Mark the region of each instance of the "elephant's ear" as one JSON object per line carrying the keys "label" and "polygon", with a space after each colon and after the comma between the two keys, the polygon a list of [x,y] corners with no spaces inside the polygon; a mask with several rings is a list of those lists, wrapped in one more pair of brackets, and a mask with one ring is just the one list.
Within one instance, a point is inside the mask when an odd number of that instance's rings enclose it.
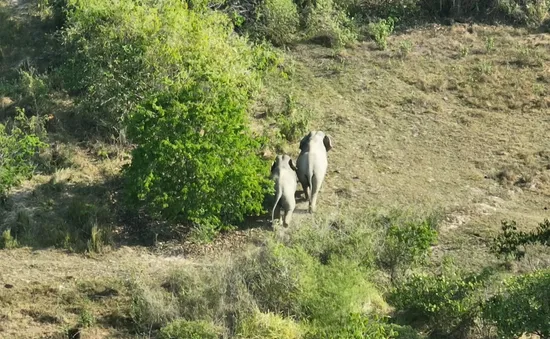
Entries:
{"label": "elephant's ear", "polygon": [[273,173],[277,165],[277,160],[275,160],[272,165],[270,171],[271,175],[273,175]]}
{"label": "elephant's ear", "polygon": [[325,137],[323,139],[323,143],[325,147],[327,152],[331,149],[333,148],[333,146],[331,138],[329,135],[325,135]]}
{"label": "elephant's ear", "polygon": [[291,157],[289,160],[289,166],[295,171],[297,171],[297,169]]}
{"label": "elephant's ear", "polygon": [[305,136],[304,136],[300,142],[299,148],[302,152],[303,151],[313,134],[313,132],[311,131]]}

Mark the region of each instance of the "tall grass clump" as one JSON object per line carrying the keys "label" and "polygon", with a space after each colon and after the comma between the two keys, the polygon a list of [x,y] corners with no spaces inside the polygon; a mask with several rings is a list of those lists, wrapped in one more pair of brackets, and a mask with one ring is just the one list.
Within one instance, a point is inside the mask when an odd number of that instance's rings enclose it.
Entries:
{"label": "tall grass clump", "polygon": [[229,258],[183,266],[173,271],[159,283],[136,284],[132,292],[134,299],[132,315],[137,327],[142,330],[163,328],[174,321],[196,322],[201,321],[221,326],[223,335],[239,338],[319,338],[340,337],[353,338],[358,337],[386,338],[394,331],[383,318],[388,309],[380,293],[370,278],[373,272],[351,253],[355,245],[351,245],[339,255],[335,254],[328,260],[318,257],[310,248],[306,249],[297,242],[286,244],[270,236],[262,247],[253,248]]}
{"label": "tall grass clump", "polygon": [[278,314],[272,313],[273,312],[264,313],[257,311],[250,316],[244,319],[240,322],[236,337],[239,339],[254,339],[258,338],[273,339],[283,338],[290,339],[296,339],[303,338],[305,333],[304,326],[289,318],[286,318]]}
{"label": "tall grass clump", "polygon": [[372,218],[354,215],[352,217],[339,216],[334,218],[321,218],[317,220],[312,224],[301,227],[293,231],[286,243],[292,247],[296,246],[304,249],[309,255],[314,257],[322,264],[326,264],[333,260],[350,260],[360,265],[365,269],[374,268],[376,263],[376,245],[379,241],[380,237],[380,232],[374,224]]}
{"label": "tall grass clump", "polygon": [[205,321],[190,321],[182,319],[179,319],[171,322],[160,330],[160,334],[159,339],[217,339],[220,335],[220,330],[217,326]]}
{"label": "tall grass clump", "polygon": [[11,233],[11,230],[8,229],[3,231],[0,239],[0,249],[12,249],[18,247],[18,243],[17,239],[14,238]]}

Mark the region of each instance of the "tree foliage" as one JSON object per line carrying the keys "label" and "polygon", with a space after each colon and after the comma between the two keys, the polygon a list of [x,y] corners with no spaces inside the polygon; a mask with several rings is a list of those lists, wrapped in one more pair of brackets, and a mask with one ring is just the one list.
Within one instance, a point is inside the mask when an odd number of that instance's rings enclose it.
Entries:
{"label": "tree foliage", "polygon": [[[195,10],[190,10],[186,2],[151,0],[140,2],[125,0],[113,2],[102,0],[69,0],[66,28],[62,32],[65,63],[56,71],[63,86],[77,101],[81,120],[103,129],[121,129],[123,120],[141,104],[156,94],[184,90],[186,86],[195,85],[197,89],[206,90],[212,85],[242,87],[238,97],[256,90],[258,77],[254,65],[264,66],[271,63],[273,56],[253,48],[246,40],[234,34],[231,21],[226,14],[200,6]],[[214,98],[218,93],[205,92],[204,97]],[[269,62],[264,63],[266,56]]]}
{"label": "tree foliage", "polygon": [[492,240],[490,251],[499,257],[503,257],[506,259],[512,257],[516,260],[520,260],[526,255],[526,246],[536,244],[550,246],[550,219],[545,219],[535,230],[530,232],[518,231],[516,221],[502,221],[502,232]]}
{"label": "tree foliage", "polygon": [[[130,140],[137,145],[132,154],[132,163],[125,171],[126,187],[130,203],[135,206],[143,204],[154,214],[175,221],[191,223],[205,229],[208,237],[225,225],[241,221],[245,215],[261,213],[264,194],[269,190],[268,165],[256,155],[262,141],[253,136],[248,127],[248,110],[253,96],[260,87],[261,72],[277,62],[277,56],[262,46],[253,47],[244,39],[233,34],[231,23],[225,14],[207,10],[198,12],[187,9],[185,4],[173,2],[136,3],[130,0],[117,2],[113,8],[106,5],[98,6],[99,0],[91,0],[91,7],[84,6],[85,1],[79,1],[71,19],[76,30],[89,33],[108,43],[104,45],[96,40],[89,42],[89,48],[82,48],[81,53],[89,54],[89,79],[97,79],[86,87],[92,104],[112,99],[113,109],[106,108],[106,118],[125,117],[124,121]],[[78,41],[86,40],[83,33]]]}

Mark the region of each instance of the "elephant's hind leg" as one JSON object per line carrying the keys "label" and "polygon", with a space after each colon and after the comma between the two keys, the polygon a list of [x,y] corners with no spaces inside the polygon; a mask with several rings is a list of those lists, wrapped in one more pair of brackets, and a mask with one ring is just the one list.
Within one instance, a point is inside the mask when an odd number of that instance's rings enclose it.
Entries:
{"label": "elephant's hind leg", "polygon": [[318,197],[322,184],[324,178],[324,174],[323,176],[319,175],[320,176],[314,175],[313,179],[312,177],[311,199],[309,203],[309,212],[313,214],[316,210],[316,206]]}
{"label": "elephant's hind leg", "polygon": [[284,208],[285,214],[283,224],[284,227],[288,227],[292,219],[292,215],[295,209],[296,205],[295,200],[291,199],[293,200],[291,200],[287,202],[285,200]]}
{"label": "elephant's hind leg", "polygon": [[306,180],[306,183],[303,183],[302,186],[305,199],[305,200],[309,200],[311,193],[310,187]]}

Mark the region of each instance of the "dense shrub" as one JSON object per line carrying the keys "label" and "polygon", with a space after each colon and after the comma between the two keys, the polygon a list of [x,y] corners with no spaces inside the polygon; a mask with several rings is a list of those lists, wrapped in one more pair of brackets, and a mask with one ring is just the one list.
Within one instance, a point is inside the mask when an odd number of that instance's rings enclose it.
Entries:
{"label": "dense shrub", "polygon": [[[269,183],[263,173],[268,173],[268,167],[255,153],[261,145],[250,136],[245,124],[246,100],[240,91],[247,90],[221,82],[191,86],[175,94],[159,95],[146,105],[139,107],[129,120],[129,137],[139,145],[132,153],[132,164],[125,172],[128,191],[132,200],[145,203],[150,211],[167,219],[189,222],[208,232],[204,233],[209,238],[223,227],[243,220],[245,215],[261,213],[263,198],[269,187]],[[200,98],[207,95],[203,90],[203,86],[209,86],[210,94],[218,98]]]}
{"label": "dense shrub", "polygon": [[306,8],[305,13],[306,37],[311,40],[321,41],[331,47],[340,48],[347,46],[357,40],[358,36],[356,23],[347,15],[345,11],[341,8],[332,0],[318,0]]}
{"label": "dense shrub", "polygon": [[386,230],[381,251],[378,260],[382,267],[388,270],[393,281],[400,277],[404,270],[411,268],[420,263],[429,255],[431,246],[437,241],[437,233],[429,219],[424,220],[420,222],[412,221],[406,221],[403,223],[397,219],[394,221],[390,220],[389,226]]}
{"label": "dense shrub", "polygon": [[133,152],[132,165],[126,170],[127,190],[131,205],[143,204],[154,214],[168,219],[199,225],[210,236],[223,225],[239,222],[246,215],[259,213],[262,209],[261,202],[269,186],[266,176],[268,165],[254,155],[261,145],[248,130],[247,112],[252,96],[259,87],[259,70],[272,66],[274,54],[264,50],[251,48],[245,40],[234,35],[228,18],[222,13],[189,11],[184,5],[173,2],[160,2],[156,5],[140,4],[126,0],[110,5],[104,1],[75,1],[75,9],[69,16],[65,38],[74,47],[75,55],[70,57],[63,74],[70,88],[83,90],[85,94],[79,98],[87,112],[94,114],[93,119],[111,125],[121,117],[127,117],[128,137],[138,146]]}
{"label": "dense shrub", "polygon": [[550,271],[546,270],[542,270],[533,273],[511,278],[504,282],[500,292],[488,300],[484,306],[483,313],[483,317],[495,325],[501,338],[516,338],[520,337],[525,333],[538,335],[542,338],[550,338],[550,302]]}
{"label": "dense shrub", "polygon": [[292,42],[295,38],[299,27],[300,19],[296,4],[291,0],[264,0],[261,4],[257,15],[258,17],[256,23],[253,28],[254,34],[267,39],[276,45],[283,45]]}
{"label": "dense shrub", "polygon": [[170,322],[160,330],[160,339],[217,339],[220,335],[220,329],[216,326],[208,322],[202,321],[189,321],[181,319]]}
{"label": "dense shrub", "polygon": [[484,20],[490,19],[501,20],[536,27],[540,26],[548,16],[550,3],[546,0],[529,0],[525,1],[521,0],[484,0],[480,1],[476,0],[392,0],[388,1],[380,0],[358,0],[354,7],[356,15],[365,17],[371,22],[377,19],[383,19],[392,17],[397,19],[401,22],[413,21],[436,17],[463,17],[478,18]]}
{"label": "dense shrub", "polygon": [[379,324],[374,315],[387,311],[387,307],[378,290],[369,280],[369,272],[357,263],[343,257],[335,258],[324,264],[318,258],[311,255],[298,245],[287,246],[275,240],[268,240],[265,246],[236,256],[230,259],[181,267],[171,273],[161,285],[163,290],[159,289],[158,284],[134,283],[131,288],[133,298],[132,317],[139,329],[159,328],[178,318],[194,321],[202,320],[225,326],[226,333],[232,333],[242,338],[277,337],[302,337],[306,335],[356,332],[367,333],[378,331]]}
{"label": "dense shrub", "polygon": [[405,281],[398,284],[390,294],[388,300],[405,318],[414,323],[426,324],[436,334],[440,336],[446,336],[459,331],[465,331],[472,325],[479,312],[479,307],[481,303],[481,298],[477,293],[491,275],[491,271],[486,271],[479,274],[467,275],[452,269],[445,268],[441,274],[414,274]]}
{"label": "dense shrub", "polygon": [[34,156],[39,150],[44,148],[47,145],[42,141],[43,137],[42,130],[43,132],[43,120],[35,117],[28,119],[23,110],[19,110],[14,122],[8,125],[0,124],[0,199],[4,197],[10,189],[20,184],[22,180],[29,178],[34,171],[35,167]]}
{"label": "dense shrub", "polygon": [[[250,91],[256,86],[253,82],[255,72],[250,72],[256,55],[243,39],[232,34],[233,26],[225,13],[205,9],[200,11],[187,10],[187,3],[157,1],[137,2],[126,0],[114,2],[102,0],[73,0],[62,35],[65,62],[57,71],[65,89],[76,98],[83,121],[97,127],[120,129],[121,121],[141,103],[155,94],[181,90],[193,82],[197,87],[211,85],[216,81],[232,87],[243,86],[242,94]],[[216,92],[208,98],[218,97]]]}
{"label": "dense shrub", "polygon": [[417,0],[360,0],[358,5],[362,12],[368,16],[374,18],[389,18],[391,17],[404,20],[411,19],[420,14],[420,9],[421,1]]}

